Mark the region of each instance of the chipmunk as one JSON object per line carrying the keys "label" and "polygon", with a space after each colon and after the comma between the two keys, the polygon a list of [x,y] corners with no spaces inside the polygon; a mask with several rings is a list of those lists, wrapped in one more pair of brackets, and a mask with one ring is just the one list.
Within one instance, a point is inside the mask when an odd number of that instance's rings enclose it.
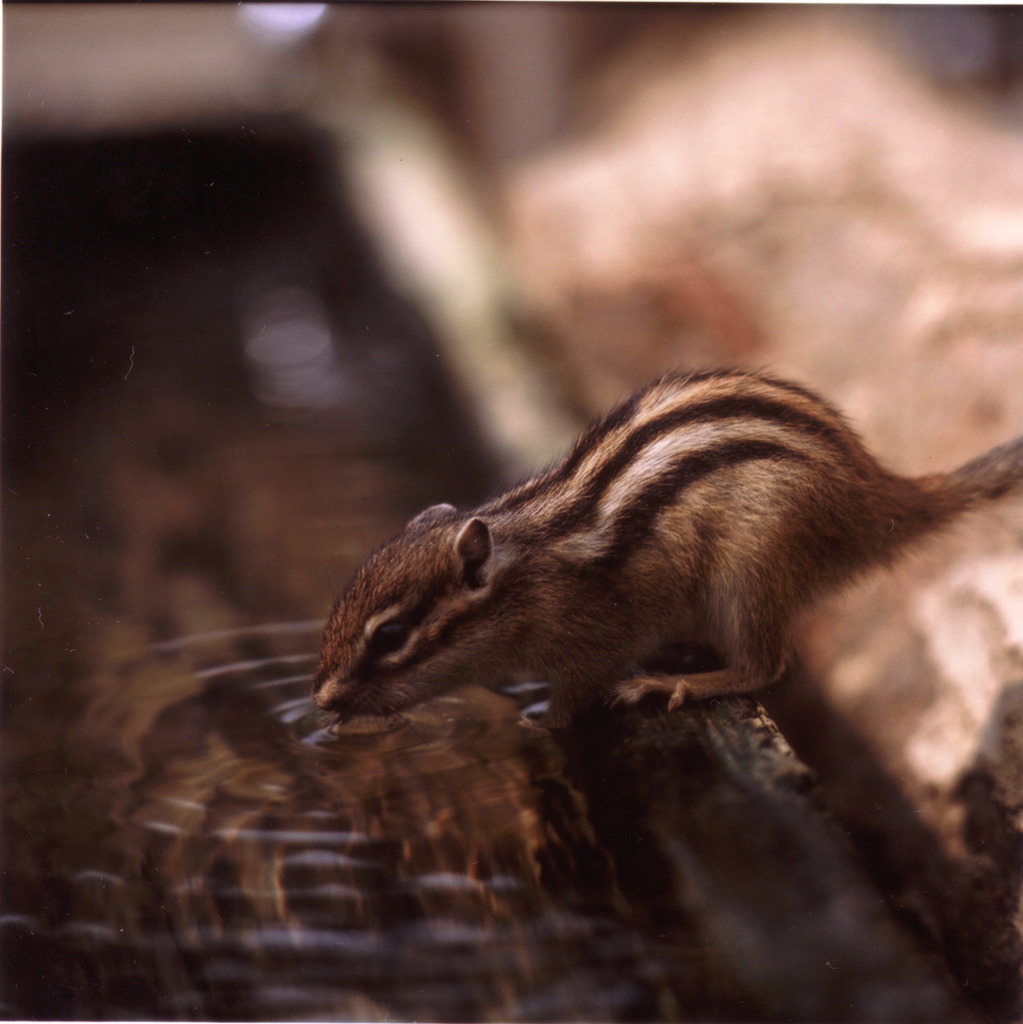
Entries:
{"label": "chipmunk", "polygon": [[[369,556],[334,607],[325,630],[313,695],[319,707],[345,721],[358,715],[390,716],[461,686],[529,673],[553,683],[545,724],[563,728],[588,707],[607,699],[635,701],[652,692],[667,692],[672,709],[688,699],[755,690],[777,681],[788,663],[790,625],[798,611],[870,568],[887,564],[906,547],[974,507],[1023,489],[1023,436],[949,473],[906,478],[883,469],[838,412],[809,390],[762,373],[717,371],[665,377],[639,391],[585,431],[561,463],[470,512],[439,504],[415,516],[399,536]],[[672,652],[688,645],[710,646],[722,659],[716,669],[679,676],[648,670],[671,665]]]}

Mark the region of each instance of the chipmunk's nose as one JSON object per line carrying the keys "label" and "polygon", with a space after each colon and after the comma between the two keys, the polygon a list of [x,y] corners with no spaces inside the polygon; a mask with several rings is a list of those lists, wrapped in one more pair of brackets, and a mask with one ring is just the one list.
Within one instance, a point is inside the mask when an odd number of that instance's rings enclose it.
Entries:
{"label": "chipmunk's nose", "polygon": [[317,698],[328,679],[329,675],[321,665],[313,678],[312,692],[313,698]]}
{"label": "chipmunk's nose", "polygon": [[321,668],[314,678],[312,693],[315,702],[321,709],[330,710],[331,703],[335,702],[340,698],[343,691],[343,686],[337,673],[333,673]]}

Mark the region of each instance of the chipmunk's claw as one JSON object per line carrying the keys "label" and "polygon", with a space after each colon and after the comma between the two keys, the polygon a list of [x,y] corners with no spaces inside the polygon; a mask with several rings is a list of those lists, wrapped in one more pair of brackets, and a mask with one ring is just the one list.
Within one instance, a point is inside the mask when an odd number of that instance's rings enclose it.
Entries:
{"label": "chipmunk's claw", "polygon": [[619,684],[615,689],[613,703],[634,704],[652,694],[668,694],[668,711],[674,711],[685,702],[689,693],[689,689],[685,679],[681,677],[655,674],[646,674],[631,678]]}
{"label": "chipmunk's claw", "polygon": [[689,693],[688,687],[684,680],[678,680],[674,691],[669,698],[668,703],[668,711],[674,711],[684,704]]}

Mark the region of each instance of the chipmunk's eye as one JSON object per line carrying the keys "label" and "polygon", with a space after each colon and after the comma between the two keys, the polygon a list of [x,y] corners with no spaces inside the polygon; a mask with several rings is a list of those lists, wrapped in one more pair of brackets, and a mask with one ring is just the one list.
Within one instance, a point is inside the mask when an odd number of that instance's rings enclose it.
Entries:
{"label": "chipmunk's eye", "polygon": [[412,626],[400,619],[390,619],[379,624],[369,636],[367,642],[368,650],[375,656],[380,657],[394,652],[402,648],[408,640]]}

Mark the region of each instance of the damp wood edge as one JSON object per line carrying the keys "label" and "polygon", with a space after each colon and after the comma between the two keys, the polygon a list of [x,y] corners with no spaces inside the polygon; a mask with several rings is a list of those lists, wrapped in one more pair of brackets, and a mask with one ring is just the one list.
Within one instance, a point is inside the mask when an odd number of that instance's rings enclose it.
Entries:
{"label": "damp wood edge", "polygon": [[660,974],[680,1012],[714,1005],[724,1019],[782,1019],[971,1021],[989,1017],[962,997],[960,983],[927,939],[909,928],[874,885],[862,857],[827,810],[814,773],[800,761],[759,700],[738,696],[691,704],[667,714],[654,698],[634,708],[598,709],[557,738],[566,753],[566,774],[585,802],[594,840],[611,861],[618,896],[642,933],[651,937],[651,969]]}

